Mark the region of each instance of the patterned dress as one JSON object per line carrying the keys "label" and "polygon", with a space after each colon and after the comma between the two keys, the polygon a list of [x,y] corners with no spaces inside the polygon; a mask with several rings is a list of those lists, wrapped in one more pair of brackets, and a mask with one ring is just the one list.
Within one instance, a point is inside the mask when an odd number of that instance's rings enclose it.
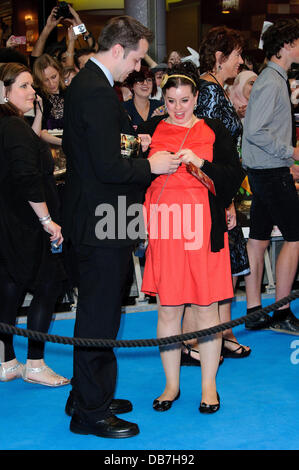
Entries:
{"label": "patterned dress", "polygon": [[[243,127],[240,119],[236,112],[234,107],[230,100],[226,97],[223,89],[219,84],[202,79],[200,80],[199,95],[195,115],[199,118],[207,117],[220,120],[230,132],[237,145],[241,138]],[[242,229],[238,223],[236,227],[228,232],[230,249],[232,276],[247,275],[250,271],[245,239],[243,235]]]}

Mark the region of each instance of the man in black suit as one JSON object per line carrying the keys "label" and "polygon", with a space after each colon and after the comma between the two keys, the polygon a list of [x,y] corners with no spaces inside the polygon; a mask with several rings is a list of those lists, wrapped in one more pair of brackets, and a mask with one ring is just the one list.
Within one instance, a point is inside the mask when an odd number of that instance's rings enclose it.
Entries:
{"label": "man in black suit", "polygon": [[[80,276],[75,330],[74,337],[89,338],[116,338],[120,322],[122,295],[134,242],[128,235],[126,222],[118,217],[119,201],[126,202],[126,208],[135,203],[141,203],[144,191],[151,181],[151,174],[173,173],[179,165],[178,159],[167,152],[158,152],[147,160],[139,158],[124,158],[121,153],[121,134],[134,134],[133,129],[113,87],[114,81],[123,82],[131,71],[140,69],[141,60],[147,52],[152,33],[132,17],[124,16],[112,19],[104,28],[99,39],[99,50],[72,81],[65,102],[63,148],[67,158],[67,171],[65,188],[63,233],[66,240],[71,240],[77,254]],[[70,425],[71,432],[117,438],[135,436],[139,431],[137,424],[118,419],[115,414],[131,411],[133,405],[127,400],[114,399],[117,370],[115,355],[112,349],[74,347],[74,373],[72,383],[73,387],[65,411],[73,416]],[[115,220],[108,220],[107,237],[98,229],[104,214],[103,208],[108,206],[115,214]]]}

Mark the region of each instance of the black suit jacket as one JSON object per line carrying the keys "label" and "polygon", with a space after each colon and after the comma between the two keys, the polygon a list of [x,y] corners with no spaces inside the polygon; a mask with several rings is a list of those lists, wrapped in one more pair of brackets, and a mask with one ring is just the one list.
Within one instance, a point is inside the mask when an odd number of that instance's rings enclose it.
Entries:
{"label": "black suit jacket", "polygon": [[[150,165],[146,159],[138,158],[125,158],[121,156],[120,145],[120,133],[133,134],[134,132],[122,104],[119,100],[115,91],[102,71],[95,63],[89,60],[85,66],[73,80],[65,98],[63,147],[67,160],[67,166],[65,190],[63,209],[63,234],[66,239],[71,239],[74,244],[85,244],[95,246],[120,246],[132,244],[132,240],[126,236],[124,224],[124,212],[129,205],[143,201],[144,190],[150,184],[151,178]],[[96,224],[101,220],[101,216],[96,214],[96,209],[99,205],[108,204],[107,210],[110,214],[115,210],[115,240],[110,232],[110,238],[100,239],[96,236]],[[121,196],[122,215],[122,222],[118,228],[117,210]],[[107,219],[107,213],[104,212],[105,206],[101,206],[102,218]],[[113,226],[109,228],[113,231]]]}

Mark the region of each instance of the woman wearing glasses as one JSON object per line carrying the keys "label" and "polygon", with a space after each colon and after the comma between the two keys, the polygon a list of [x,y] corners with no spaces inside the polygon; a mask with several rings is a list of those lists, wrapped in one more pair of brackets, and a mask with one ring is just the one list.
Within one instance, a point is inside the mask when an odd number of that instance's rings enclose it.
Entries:
{"label": "woman wearing glasses", "polygon": [[135,129],[142,123],[150,119],[154,111],[158,108],[163,105],[162,101],[149,98],[157,93],[157,87],[153,73],[146,67],[142,66],[140,71],[136,72],[137,71],[132,72],[127,78],[126,83],[133,95],[132,99],[124,102],[124,106],[131,119],[133,125]]}

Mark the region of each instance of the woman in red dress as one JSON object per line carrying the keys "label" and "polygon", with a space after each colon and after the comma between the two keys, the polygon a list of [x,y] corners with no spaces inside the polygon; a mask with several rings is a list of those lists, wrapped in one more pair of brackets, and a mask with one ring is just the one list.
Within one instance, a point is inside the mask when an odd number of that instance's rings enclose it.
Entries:
{"label": "woman in red dress", "polygon": [[[159,338],[180,334],[182,318],[185,304],[191,304],[196,324],[196,330],[208,328],[219,324],[218,301],[229,298],[233,295],[225,209],[230,203],[242,180],[243,174],[232,138],[220,122],[209,119],[198,119],[193,112],[197,102],[198,92],[198,75],[192,64],[184,63],[172,69],[163,81],[163,92],[168,115],[153,119],[139,131],[151,133],[152,137],[149,156],[161,151],[165,151],[176,154],[182,163],[176,172],[171,175],[160,175],[153,181],[146,194],[145,203],[149,239],[143,280],[142,291],[151,295],[157,295],[159,304],[157,333]],[[221,334],[216,334],[200,340],[200,350],[202,369],[202,398],[199,409],[203,413],[216,412],[220,406],[220,400],[216,388],[216,377],[221,349]],[[166,386],[164,391],[153,403],[154,410],[167,411],[180,394],[179,385],[181,349],[179,344],[161,348],[161,357],[166,377]],[[209,188],[189,171],[193,164],[193,173],[202,171],[209,178]]]}

